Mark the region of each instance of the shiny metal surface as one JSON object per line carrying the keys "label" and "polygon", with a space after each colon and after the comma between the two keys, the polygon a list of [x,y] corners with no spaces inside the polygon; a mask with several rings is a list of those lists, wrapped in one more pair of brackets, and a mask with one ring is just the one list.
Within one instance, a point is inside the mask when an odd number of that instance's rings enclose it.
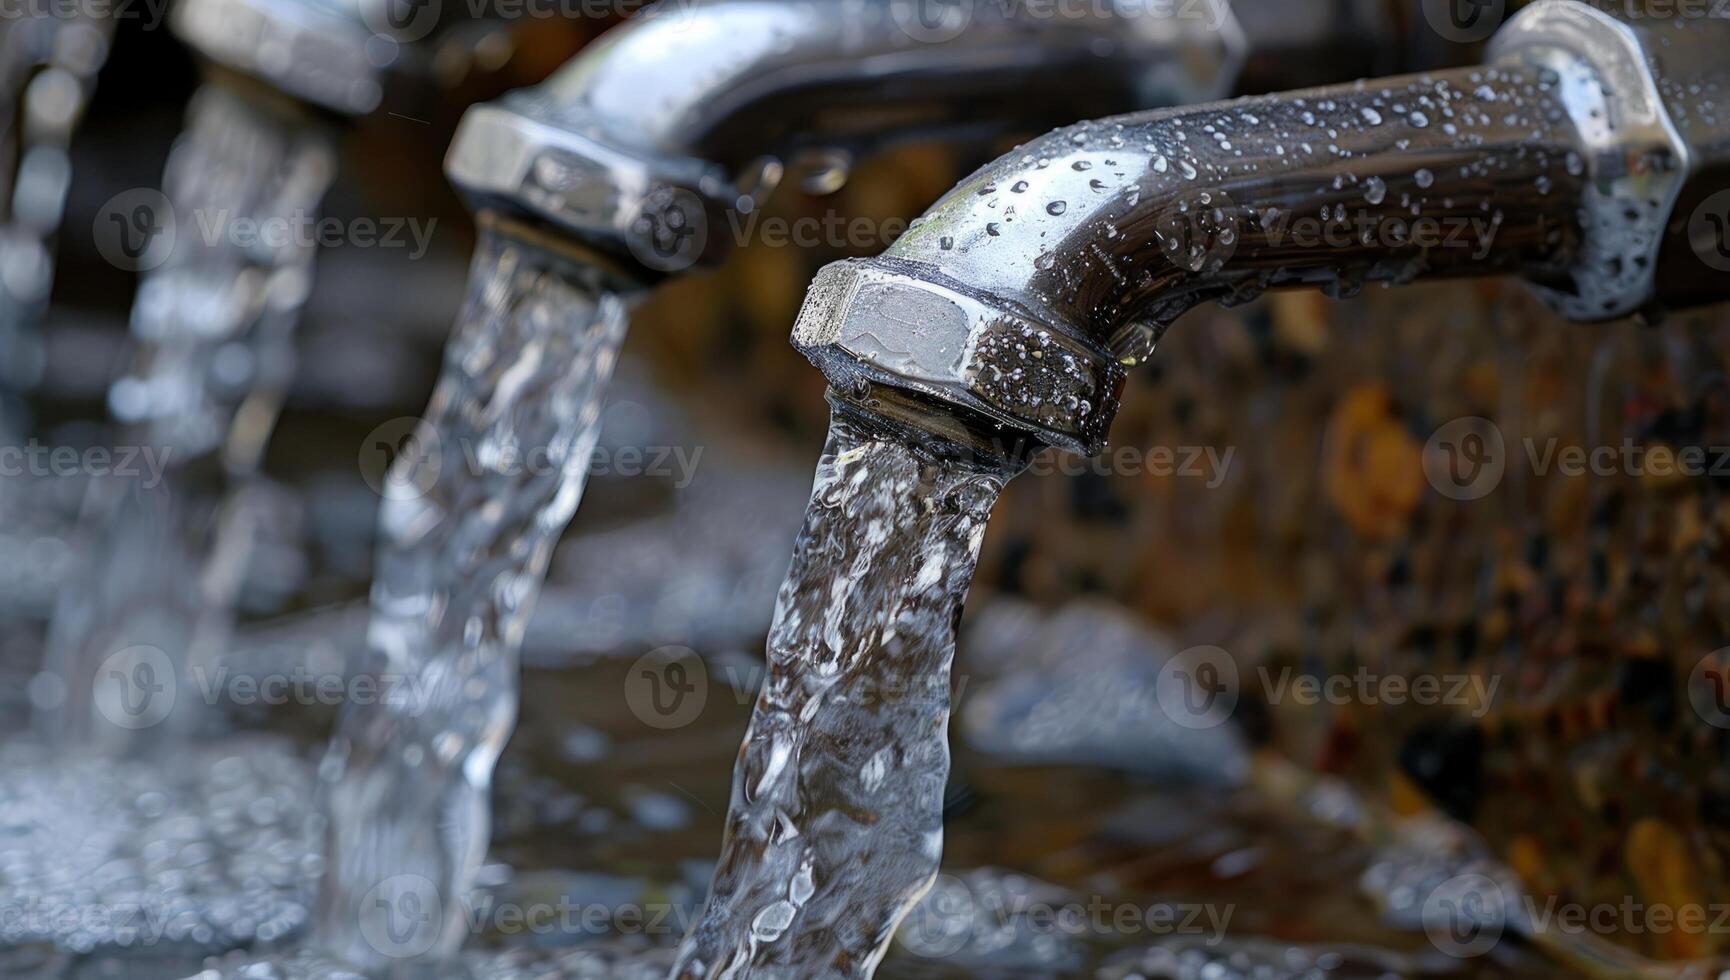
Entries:
{"label": "shiny metal surface", "polygon": [[340,114],[358,116],[378,110],[393,76],[423,76],[431,71],[430,39],[440,41],[452,37],[456,25],[481,23],[498,12],[490,3],[403,3],[398,0],[182,0],[173,7],[170,24],[181,39],[216,64],[262,82],[273,89]]}
{"label": "shiny metal surface", "polygon": [[[958,185],[880,258],[834,264],[817,277],[793,341],[844,391],[885,385],[1057,446],[1096,453],[1109,429],[1122,367],[1146,358],[1163,330],[1181,313],[1205,301],[1241,302],[1269,288],[1316,286],[1347,295],[1366,283],[1511,273],[1533,280],[1574,319],[1603,319],[1636,309],[1653,299],[1650,255],[1670,212],[1683,167],[1659,168],[1667,119],[1651,90],[1689,73],[1675,69],[1655,82],[1621,45],[1545,28],[1548,24],[1600,28],[1596,14],[1560,0],[1532,7],[1494,65],[1081,123],[1019,148]],[[1730,23],[1696,24],[1702,52],[1730,31]]]}
{"label": "shiny metal surface", "polygon": [[[662,4],[606,36],[543,85],[469,111],[446,159],[447,175],[478,207],[520,212],[654,272],[671,272],[718,258],[726,249],[717,222],[772,189],[786,162],[806,153],[841,161],[891,138],[904,139],[935,131],[959,137],[1072,119],[1082,92],[1089,110],[1202,101],[1232,92],[1247,51],[1234,9],[1219,0],[1180,5],[1183,13],[1153,15],[1155,4],[1123,3],[1063,6],[1038,13],[1021,5],[975,4],[965,24],[929,26],[911,18],[908,4],[873,0],[717,0],[693,5]],[[1334,5],[1308,2],[1285,8],[1317,29],[1293,35],[1315,44],[1339,21],[1312,14]],[[1261,26],[1270,23],[1267,1],[1251,0]]]}
{"label": "shiny metal surface", "polygon": [[[1572,128],[1543,105],[1515,112],[1512,101],[1521,91],[1537,92],[1536,72],[1495,71],[1491,90],[1483,69],[1466,70],[1084,123],[1046,136],[971,176],[937,204],[881,258],[832,264],[818,277],[794,335],[795,343],[841,387],[863,377],[944,400],[1057,445],[1095,452],[1104,441],[1123,366],[1145,357],[1163,329],[1182,312],[1209,300],[1241,301],[1274,286],[1329,285],[1347,291],[1364,282],[1511,272],[1553,276],[1568,265],[1581,234],[1568,209],[1557,207],[1582,181],[1566,171]],[[1385,240],[1382,229],[1411,229],[1420,216],[1443,228],[1496,229],[1482,249]],[[1316,242],[1295,233],[1308,222],[1332,238]],[[1445,130],[1473,121],[1469,140]],[[1411,122],[1413,110],[1435,113],[1420,126]]]}
{"label": "shiny metal surface", "polygon": [[[1537,55],[1548,43],[1552,58],[1573,56],[1590,49],[1607,76],[1614,72],[1605,109],[1616,128],[1607,157],[1597,164],[1599,190],[1588,198],[1588,207],[1616,214],[1632,207],[1649,215],[1640,230],[1650,237],[1637,268],[1637,288],[1648,290],[1659,305],[1679,308],[1722,300],[1730,267],[1730,124],[1730,21],[1723,11],[1681,4],[1671,17],[1618,20],[1583,5],[1556,1],[1529,8],[1497,39],[1497,53]],[[1619,275],[1612,255],[1590,275]]]}
{"label": "shiny metal surface", "polygon": [[276,0],[187,0],[174,6],[171,23],[179,37],[212,61],[259,80],[287,94],[345,114],[360,115],[376,109],[382,97],[384,69],[369,52],[369,42],[379,43],[358,12],[320,3]]}
{"label": "shiny metal surface", "polygon": [[[1730,43],[1730,25],[1707,17],[1624,22],[1576,1],[1550,0],[1525,9],[1496,38],[1489,53],[1498,60],[1518,60],[1550,69],[1560,78],[1559,93],[1579,134],[1580,148],[1592,174],[1580,202],[1587,235],[1568,288],[1544,290],[1547,301],[1571,319],[1594,320],[1630,314],[1652,301],[1660,243],[1683,187],[1703,155],[1723,154],[1730,126],[1712,124],[1689,112],[1711,111],[1711,102],[1697,98],[1703,75],[1723,75],[1724,50]],[[1685,120],[1692,134],[1685,138],[1676,120]],[[1693,85],[1696,97],[1676,97]]]}

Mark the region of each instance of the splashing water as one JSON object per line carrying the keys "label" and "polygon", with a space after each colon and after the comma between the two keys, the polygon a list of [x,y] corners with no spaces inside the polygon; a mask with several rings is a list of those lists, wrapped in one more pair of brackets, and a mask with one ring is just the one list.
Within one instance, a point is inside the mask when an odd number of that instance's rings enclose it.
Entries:
{"label": "splashing water", "polygon": [[0,907],[0,952],[20,944],[39,943],[78,953],[111,952],[127,948],[152,956],[183,952],[189,974],[202,954],[254,942],[276,940],[307,922],[319,870],[314,850],[319,820],[310,807],[312,776],[290,747],[266,740],[230,741],[181,753],[172,772],[92,755],[62,757],[23,741],[0,746]]}
{"label": "splashing water", "polygon": [[393,465],[380,515],[380,549],[373,592],[367,672],[403,693],[402,698],[347,704],[321,772],[330,823],[327,876],[318,923],[320,947],[350,963],[372,967],[405,958],[449,953],[462,943],[463,906],[488,843],[490,773],[516,719],[519,647],[554,544],[576,509],[598,432],[599,410],[626,326],[625,304],[598,284],[592,272],[488,230],[472,265],[469,299],[452,337],[423,428],[407,441]]}
{"label": "splashing water", "polygon": [[780,590],[768,644],[768,672],[735,772],[725,843],[704,914],[684,941],[673,976],[684,978],[757,975],[870,977],[882,957],[896,925],[930,886],[941,856],[943,799],[948,772],[949,677],[957,619],[971,580],[990,509],[1015,466],[972,459],[958,447],[936,441],[932,452],[838,408],[788,575]]}

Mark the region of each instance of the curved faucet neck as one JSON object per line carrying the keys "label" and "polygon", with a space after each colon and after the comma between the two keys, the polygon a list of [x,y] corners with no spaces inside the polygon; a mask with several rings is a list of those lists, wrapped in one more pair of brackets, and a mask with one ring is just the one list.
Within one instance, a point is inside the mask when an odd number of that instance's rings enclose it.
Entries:
{"label": "curved faucet neck", "polygon": [[964,180],[878,259],[835,264],[820,272],[794,340],[837,381],[862,375],[915,390],[1004,424],[1023,426],[1044,442],[1091,453],[1104,445],[1124,367],[1146,358],[1164,329],[1183,312],[1206,301],[1242,302],[1269,288],[1324,285],[1343,295],[1368,282],[1508,272],[1554,277],[1568,266],[1581,235],[1569,206],[1584,178],[1570,173],[1571,127],[1534,71],[1479,68],[1102,120],[1051,133]]}
{"label": "curved faucet neck", "polygon": [[[1227,0],[1185,3],[1180,15],[1140,1],[1082,5],[971,4],[961,23],[919,20],[921,5],[889,0],[690,0],[651,7],[642,19],[618,27],[540,86],[469,111],[447,156],[447,174],[476,207],[515,211],[640,263],[649,278],[721,258],[726,214],[755,207],[774,184],[781,162],[806,150],[833,153],[840,159],[895,141],[936,133],[950,140],[992,137],[1074,119],[1076,93],[1085,93],[1089,107],[1109,111],[1220,98],[1232,91],[1244,58],[1244,38]],[[697,226],[716,232],[670,256],[642,245],[666,230]],[[750,192],[737,186],[756,162],[764,179]],[[1255,6],[1295,0],[1237,0]]]}
{"label": "curved faucet neck", "polygon": [[[963,180],[879,259],[836,263],[819,274],[795,332],[794,342],[843,390],[862,381],[907,390],[929,401],[1079,452],[1097,452],[1109,429],[1123,367],[1144,359],[1173,319],[1203,301],[1242,302],[1269,288],[1318,287],[1347,296],[1366,283],[1515,273],[1544,287],[1564,314],[1583,321],[1623,315],[1654,299],[1653,269],[1678,186],[1729,143],[1718,126],[1686,143],[1650,121],[1664,114],[1644,92],[1620,99],[1649,68],[1630,32],[1579,3],[1547,0],[1526,11],[1496,64],[1085,122],[1036,140]],[[1699,61],[1671,44],[1670,78]],[[1698,26],[1722,39],[1730,24]]]}

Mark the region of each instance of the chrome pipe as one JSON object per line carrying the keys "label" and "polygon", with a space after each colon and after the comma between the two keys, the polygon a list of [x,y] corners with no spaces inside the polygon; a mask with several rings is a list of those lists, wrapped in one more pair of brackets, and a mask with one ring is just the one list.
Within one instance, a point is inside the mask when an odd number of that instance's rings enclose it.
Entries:
{"label": "chrome pipe", "polygon": [[1040,5],[956,4],[966,16],[954,21],[916,19],[918,5],[882,0],[718,0],[694,4],[661,3],[603,38],[542,85],[468,111],[447,156],[446,173],[478,211],[495,210],[536,223],[613,259],[641,282],[722,258],[728,247],[715,230],[727,213],[755,208],[792,161],[802,156],[841,162],[895,140],[936,133],[956,140],[1072,120],[1079,99],[1094,109],[1180,104],[1223,97],[1233,91],[1249,51],[1238,13],[1252,11],[1263,25],[1274,7],[1305,12],[1316,37],[1361,37],[1358,51],[1375,50],[1386,21],[1341,21],[1333,1],[1192,0],[1164,5],[1137,0],[1045,10]]}
{"label": "chrome pipe", "polygon": [[1725,297],[1727,279],[1684,275],[1703,253],[1681,241],[1679,201],[1721,190],[1728,118],[1718,104],[1730,23],[1704,18],[1631,27],[1573,0],[1542,0],[1503,28],[1485,66],[1100,120],[1061,129],[987,166],[958,185],[879,258],[833,263],[817,275],[794,332],[794,341],[840,392],[895,415],[948,415],[939,424],[1000,442],[1054,445],[1089,453],[1104,447],[1126,368],[1145,358],[1173,319],[1204,301],[1243,302],[1270,288],[1322,287],[1344,296],[1369,283],[1501,274],[1525,276],[1564,316],[1585,322],[1626,315],[1658,303],[1678,305]]}

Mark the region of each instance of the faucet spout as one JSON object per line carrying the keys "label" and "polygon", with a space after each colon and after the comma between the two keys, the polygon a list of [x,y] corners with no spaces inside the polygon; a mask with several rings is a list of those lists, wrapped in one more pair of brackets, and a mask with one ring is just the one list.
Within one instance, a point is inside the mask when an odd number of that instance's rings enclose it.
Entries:
{"label": "faucet spout", "polygon": [[1542,0],[1503,30],[1486,65],[1095,121],[1055,131],[983,168],[950,192],[880,258],[833,263],[818,274],[793,338],[843,395],[932,405],[985,431],[1007,430],[1041,443],[1092,453],[1104,446],[1125,368],[1146,357],[1170,322],[1200,302],[1242,302],[1270,288],[1322,287],[1342,296],[1370,283],[1511,273],[1528,278],[1571,320],[1621,316],[1658,301],[1680,304],[1714,296],[1694,278],[1689,288],[1661,289],[1657,266],[1690,258],[1665,237],[1683,190],[1706,188],[1730,130],[1708,102],[1685,115],[1658,93],[1713,83],[1714,55],[1730,37],[1722,21],[1636,31],[1573,0]]}
{"label": "faucet spout", "polygon": [[[550,228],[556,235],[615,261],[644,282],[719,259],[728,251],[727,216],[752,210],[781,178],[787,161],[813,155],[841,161],[896,140],[936,134],[955,141],[1072,119],[1075,93],[1115,110],[1216,99],[1232,93],[1247,55],[1237,12],[1276,6],[1275,0],[1205,0],[1162,15],[1145,3],[1107,3],[1036,11],[1019,4],[955,5],[956,18],[920,19],[918,5],[882,0],[664,0],[584,52],[542,85],[469,110],[447,155],[446,173],[479,210],[494,210]],[[1334,8],[1307,0],[1295,6],[1312,13]]]}

